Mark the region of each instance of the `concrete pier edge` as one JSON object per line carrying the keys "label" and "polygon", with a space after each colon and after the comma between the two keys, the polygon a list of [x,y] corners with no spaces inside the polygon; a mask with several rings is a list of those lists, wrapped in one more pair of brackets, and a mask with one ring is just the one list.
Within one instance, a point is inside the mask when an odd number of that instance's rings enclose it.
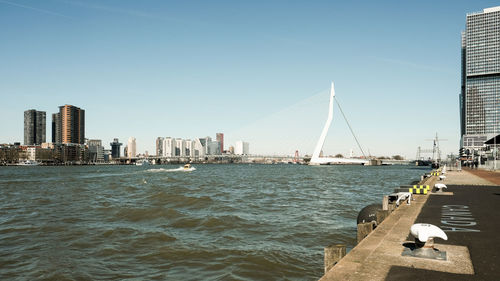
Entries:
{"label": "concrete pier edge", "polygon": [[322,277],[319,281],[336,280],[386,280],[392,267],[409,268],[469,276],[475,272],[467,246],[451,245],[440,244],[438,240],[435,247],[448,252],[448,261],[443,261],[421,259],[410,257],[405,257],[401,255],[408,238],[410,228],[415,222],[427,200],[432,196],[453,196],[453,192],[431,193],[435,183],[440,182],[451,184],[486,185],[492,186],[494,183],[474,175],[468,171],[448,171],[446,180],[440,180],[438,174],[441,170],[434,170],[431,177],[423,177],[418,185],[430,185],[430,192],[426,195],[415,194],[410,206],[404,203],[393,211],[370,233],[339,261]]}

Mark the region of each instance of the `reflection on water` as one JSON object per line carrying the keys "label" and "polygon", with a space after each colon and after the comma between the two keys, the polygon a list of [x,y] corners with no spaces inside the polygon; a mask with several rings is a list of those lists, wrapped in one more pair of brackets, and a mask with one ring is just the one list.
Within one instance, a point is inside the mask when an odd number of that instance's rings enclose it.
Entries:
{"label": "reflection on water", "polygon": [[350,249],[355,245],[356,217],[359,210],[368,204],[380,202],[383,195],[391,192],[394,187],[416,180],[425,171],[409,166],[374,167],[346,166],[313,167],[296,165],[196,165],[197,170],[189,173],[171,171],[179,166],[162,166],[0,167],[0,279],[26,280],[37,279],[138,279],[201,280],[317,280],[323,274],[323,247],[333,243],[346,243]]}

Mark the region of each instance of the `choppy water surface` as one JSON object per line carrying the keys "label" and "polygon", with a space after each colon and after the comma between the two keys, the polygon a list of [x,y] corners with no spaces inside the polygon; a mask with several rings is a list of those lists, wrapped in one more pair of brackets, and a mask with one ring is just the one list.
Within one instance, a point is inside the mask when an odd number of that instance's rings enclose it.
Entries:
{"label": "choppy water surface", "polygon": [[355,245],[357,213],[368,204],[381,202],[382,196],[391,192],[394,187],[417,179],[424,171],[410,166],[371,167],[353,166],[336,166],[314,167],[295,165],[196,165],[197,170],[190,173],[169,171],[179,166],[152,166],[146,167],[124,166],[42,167],[0,167],[0,279],[25,280],[43,279],[72,280],[100,279],[119,280],[133,279],[180,280],[316,280],[323,275],[323,247],[333,243],[346,243],[350,249]]}

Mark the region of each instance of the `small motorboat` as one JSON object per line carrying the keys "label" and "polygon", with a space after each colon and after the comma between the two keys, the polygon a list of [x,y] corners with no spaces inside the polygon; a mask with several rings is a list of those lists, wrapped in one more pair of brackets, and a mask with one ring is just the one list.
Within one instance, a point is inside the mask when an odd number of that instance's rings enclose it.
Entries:
{"label": "small motorboat", "polygon": [[138,160],[135,164],[137,166],[146,166],[150,165],[150,162],[146,159],[140,159],[142,160]]}
{"label": "small motorboat", "polygon": [[185,164],[183,167],[183,171],[193,171],[197,169],[193,167],[192,168],[191,164]]}
{"label": "small motorboat", "polygon": [[39,163],[35,160],[26,160],[17,164],[19,166],[37,166],[41,163]]}

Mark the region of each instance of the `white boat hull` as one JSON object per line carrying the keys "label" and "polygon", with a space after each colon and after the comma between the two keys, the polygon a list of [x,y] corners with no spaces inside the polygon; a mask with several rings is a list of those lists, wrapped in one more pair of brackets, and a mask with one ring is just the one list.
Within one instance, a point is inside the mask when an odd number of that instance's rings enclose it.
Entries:
{"label": "white boat hull", "polygon": [[36,161],[32,160],[26,160],[26,161],[18,163],[17,165],[20,166],[37,166],[40,164]]}

